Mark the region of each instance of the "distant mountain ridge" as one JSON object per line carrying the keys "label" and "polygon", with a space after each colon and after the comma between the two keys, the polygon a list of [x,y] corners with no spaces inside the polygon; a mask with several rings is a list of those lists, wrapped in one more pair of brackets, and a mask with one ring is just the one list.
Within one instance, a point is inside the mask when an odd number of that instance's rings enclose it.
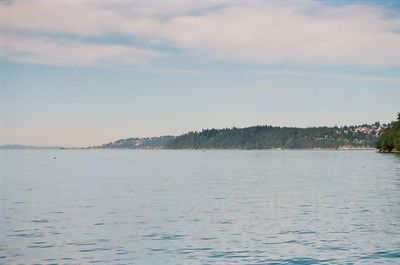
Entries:
{"label": "distant mountain ridge", "polygon": [[339,149],[340,148],[374,148],[376,144],[378,135],[388,126],[377,122],[369,125],[367,124],[357,126],[329,127],[313,127],[307,128],[285,127],[263,126],[257,126],[242,128],[206,129],[199,132],[190,132],[177,136],[166,136],[146,138],[136,138],[120,139],[94,148],[115,149],[279,149],[296,149],[319,148]]}

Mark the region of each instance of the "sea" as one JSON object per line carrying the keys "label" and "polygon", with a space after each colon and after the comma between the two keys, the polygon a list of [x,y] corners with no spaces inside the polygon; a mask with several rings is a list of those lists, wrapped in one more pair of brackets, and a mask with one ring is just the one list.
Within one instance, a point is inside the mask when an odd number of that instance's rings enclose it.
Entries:
{"label": "sea", "polygon": [[400,264],[400,155],[378,153],[374,151],[340,151],[306,150],[302,151],[274,150],[246,151],[232,150],[22,150],[0,150],[0,264],[131,264],[146,265],[255,264]]}

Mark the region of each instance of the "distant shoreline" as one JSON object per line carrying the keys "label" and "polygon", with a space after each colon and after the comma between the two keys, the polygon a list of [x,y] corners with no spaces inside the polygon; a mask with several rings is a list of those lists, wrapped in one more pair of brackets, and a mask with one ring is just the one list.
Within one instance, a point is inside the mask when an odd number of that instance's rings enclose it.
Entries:
{"label": "distant shoreline", "polygon": [[204,129],[200,131],[192,131],[176,136],[169,135],[139,138],[135,137],[120,139],[100,145],[67,147],[57,146],[39,146],[15,144],[10,144],[0,145],[0,149],[59,149],[63,150],[78,149],[85,149],[148,150],[345,150],[375,150],[376,141],[379,134],[389,126],[378,122],[373,124],[366,124],[353,126],[331,127],[325,127],[327,126],[302,128],[298,127],[283,127],[266,125],[262,125],[240,128]]}
{"label": "distant shoreline", "polygon": [[[392,152],[380,152],[374,148],[297,148],[287,149],[281,148],[259,149],[250,149],[228,148],[194,149],[185,148],[181,149],[156,148],[150,149],[152,148],[135,148],[137,149],[129,148],[76,148],[72,147],[70,148],[66,147],[60,148],[48,148],[44,147],[36,148],[6,148],[0,147],[0,150],[31,150],[35,151],[40,150],[62,150],[66,151],[71,150],[99,150],[122,151],[273,151],[277,152],[282,151],[344,151],[342,152],[349,151],[375,151],[381,153],[390,153]],[[397,150],[391,153],[399,153]]]}
{"label": "distant shoreline", "polygon": [[50,150],[65,149],[65,147],[53,146],[42,146],[24,145],[15,144],[12,144],[8,145],[0,145],[0,150]]}

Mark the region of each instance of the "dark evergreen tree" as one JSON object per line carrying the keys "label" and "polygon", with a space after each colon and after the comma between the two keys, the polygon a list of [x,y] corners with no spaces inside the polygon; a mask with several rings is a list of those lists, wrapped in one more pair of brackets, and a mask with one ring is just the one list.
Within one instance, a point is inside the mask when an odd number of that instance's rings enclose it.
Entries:
{"label": "dark evergreen tree", "polygon": [[361,125],[363,126],[329,127],[298,128],[263,126],[257,126],[245,128],[219,129],[208,129],[197,132],[191,132],[177,137],[166,144],[166,148],[171,149],[261,149],[282,148],[289,149],[312,148],[329,148],[336,149],[342,147],[374,147],[378,136],[376,136],[378,127],[374,125]]}
{"label": "dark evergreen tree", "polygon": [[384,130],[380,135],[377,140],[377,144],[376,146],[381,152],[385,152],[400,151],[400,112],[398,115],[398,121],[395,121],[391,123],[389,127]]}

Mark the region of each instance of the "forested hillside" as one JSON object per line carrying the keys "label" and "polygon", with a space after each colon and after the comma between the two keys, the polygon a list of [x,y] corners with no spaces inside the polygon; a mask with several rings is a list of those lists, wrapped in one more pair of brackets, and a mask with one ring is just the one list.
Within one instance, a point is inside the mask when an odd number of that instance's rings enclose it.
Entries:
{"label": "forested hillside", "polygon": [[294,128],[287,127],[257,126],[245,128],[217,129],[206,129],[199,132],[191,132],[177,137],[168,142],[165,147],[169,149],[270,149],[275,148],[290,149],[313,148],[371,148],[375,146],[379,132],[384,128],[378,122],[372,125],[332,127]]}
{"label": "forested hillside", "polygon": [[122,149],[159,149],[164,148],[167,143],[171,141],[174,137],[172,136],[160,136],[162,137],[140,138],[134,138],[122,139],[112,142],[103,145],[96,148]]}
{"label": "forested hillside", "polygon": [[397,121],[392,122],[380,135],[377,141],[377,148],[382,152],[391,152],[393,151],[400,152],[400,113],[398,113],[398,117]]}

